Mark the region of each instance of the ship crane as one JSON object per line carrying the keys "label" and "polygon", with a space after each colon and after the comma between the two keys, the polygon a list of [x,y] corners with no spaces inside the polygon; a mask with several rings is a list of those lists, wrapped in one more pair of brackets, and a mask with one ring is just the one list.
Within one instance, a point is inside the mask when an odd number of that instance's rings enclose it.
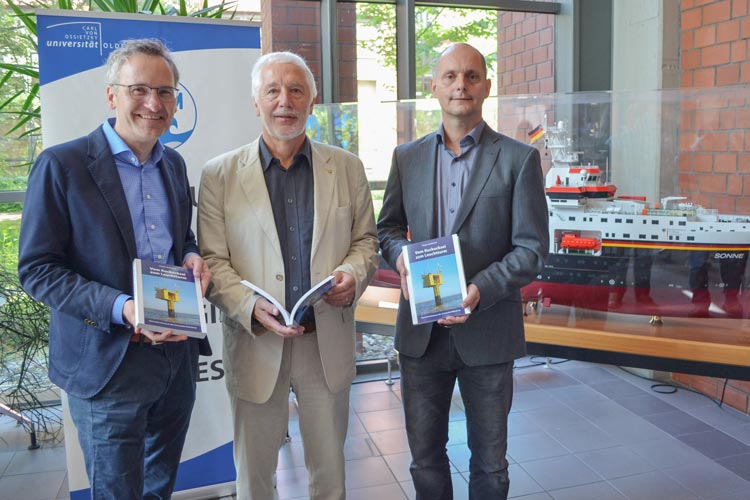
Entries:
{"label": "ship crane", "polygon": [[423,288],[431,288],[433,289],[435,304],[437,306],[442,306],[442,300],[440,292],[440,286],[444,284],[443,278],[442,269],[439,264],[437,273],[426,273],[422,274]]}
{"label": "ship crane", "polygon": [[175,318],[176,316],[174,306],[175,303],[180,301],[178,289],[173,291],[163,288],[155,287],[155,298],[166,301],[167,302],[168,318]]}

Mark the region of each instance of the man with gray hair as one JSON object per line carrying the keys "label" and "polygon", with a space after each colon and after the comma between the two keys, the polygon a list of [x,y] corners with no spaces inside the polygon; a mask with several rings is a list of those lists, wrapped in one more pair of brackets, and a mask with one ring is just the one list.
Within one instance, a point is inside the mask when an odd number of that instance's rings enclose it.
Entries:
{"label": "man with gray hair", "polygon": [[209,342],[167,332],[158,333],[135,327],[132,262],[138,258],[190,268],[205,290],[211,277],[191,231],[192,203],[185,163],[179,154],[158,141],[171,125],[176,109],[178,73],[168,49],[159,40],[129,40],[108,57],[106,99],[115,115],[88,135],[44,150],[30,172],[20,234],[19,277],[25,291],[51,307],[49,378],[67,393],[71,417],[77,430],[91,487],[91,498],[125,499],[170,498],[195,398],[199,353],[210,354]]}
{"label": "man with gray hair", "polygon": [[[299,421],[309,478],[309,498],[317,500],[345,499],[343,447],[348,425],[349,389],[355,374],[354,305],[376,269],[378,247],[371,196],[362,162],[351,153],[307,139],[304,131],[317,94],[312,73],[300,56],[287,52],[265,54],[252,69],[253,104],[262,126],[262,135],[253,142],[209,161],[202,174],[198,215],[199,243],[215,281],[208,298],[222,310],[226,380],[234,419],[234,458],[237,471],[237,499],[267,500],[275,498],[273,479],[280,447],[285,439],[289,416],[289,390],[294,390],[299,408]],[[314,285],[332,274],[336,284],[297,324],[286,326],[274,305],[240,283],[245,279],[261,287],[289,310]]]}

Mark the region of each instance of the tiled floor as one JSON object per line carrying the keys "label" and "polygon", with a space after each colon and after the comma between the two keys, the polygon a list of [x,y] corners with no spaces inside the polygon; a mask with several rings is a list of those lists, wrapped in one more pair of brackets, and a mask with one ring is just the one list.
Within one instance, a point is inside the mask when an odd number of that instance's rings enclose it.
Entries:
{"label": "tiled floor", "polygon": [[[509,424],[510,497],[528,500],[597,500],[620,499],[643,500],[746,500],[750,498],[750,419],[727,407],[721,408],[705,397],[683,390],[668,395],[650,391],[650,382],[635,377],[615,367],[576,362],[520,368],[529,364],[529,358],[517,361],[514,404]],[[395,500],[415,498],[408,470],[409,460],[398,382],[390,387],[379,381],[360,381],[352,387],[350,427],[346,450],[348,498],[352,500]],[[0,500],[19,500],[68,498],[63,446],[47,445],[36,451],[25,450],[29,440],[9,418],[0,416]],[[306,499],[307,480],[298,428],[293,414],[290,426],[291,442],[281,450],[277,479],[281,499]],[[466,445],[465,417],[457,391],[452,408],[448,452],[453,468],[455,499],[468,499],[467,487],[469,454]]]}

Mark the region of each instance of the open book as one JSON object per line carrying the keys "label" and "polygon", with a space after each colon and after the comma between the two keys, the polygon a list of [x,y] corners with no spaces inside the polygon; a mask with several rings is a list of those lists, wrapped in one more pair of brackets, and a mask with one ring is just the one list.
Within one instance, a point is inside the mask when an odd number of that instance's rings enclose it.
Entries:
{"label": "open book", "polygon": [[331,275],[315,285],[309,290],[299,299],[290,312],[285,309],[278,300],[261,288],[246,280],[242,280],[241,283],[250,288],[273,304],[280,312],[286,326],[299,325],[301,319],[307,310],[320,300],[324,294],[330,290],[335,284],[335,277]]}
{"label": "open book", "polygon": [[458,235],[454,235],[413,243],[403,247],[404,264],[408,272],[407,282],[412,320],[414,325],[432,322],[445,317],[469,314],[471,309],[462,307],[462,303],[467,295],[466,285]]}
{"label": "open book", "polygon": [[162,332],[170,330],[175,334],[199,338],[203,338],[208,334],[200,280],[195,280],[191,269],[138,259],[133,260],[133,274],[136,326],[155,332]]}

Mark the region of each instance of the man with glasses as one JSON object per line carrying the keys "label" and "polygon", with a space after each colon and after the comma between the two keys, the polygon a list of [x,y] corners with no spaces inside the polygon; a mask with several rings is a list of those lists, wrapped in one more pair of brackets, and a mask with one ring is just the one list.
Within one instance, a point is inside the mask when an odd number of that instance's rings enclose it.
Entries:
{"label": "man with glasses", "polygon": [[192,203],[185,164],[179,153],[160,144],[159,137],[167,131],[175,114],[178,71],[167,48],[157,40],[128,40],[107,59],[107,103],[116,114],[87,136],[43,150],[30,172],[20,234],[19,277],[26,292],[51,307],[49,378],[67,393],[71,415],[85,459],[92,498],[170,498],[195,397],[199,353],[210,354],[209,342],[167,332],[157,333],[135,327],[131,262],[135,257],[190,268],[205,290],[211,275],[200,255],[191,227]]}

